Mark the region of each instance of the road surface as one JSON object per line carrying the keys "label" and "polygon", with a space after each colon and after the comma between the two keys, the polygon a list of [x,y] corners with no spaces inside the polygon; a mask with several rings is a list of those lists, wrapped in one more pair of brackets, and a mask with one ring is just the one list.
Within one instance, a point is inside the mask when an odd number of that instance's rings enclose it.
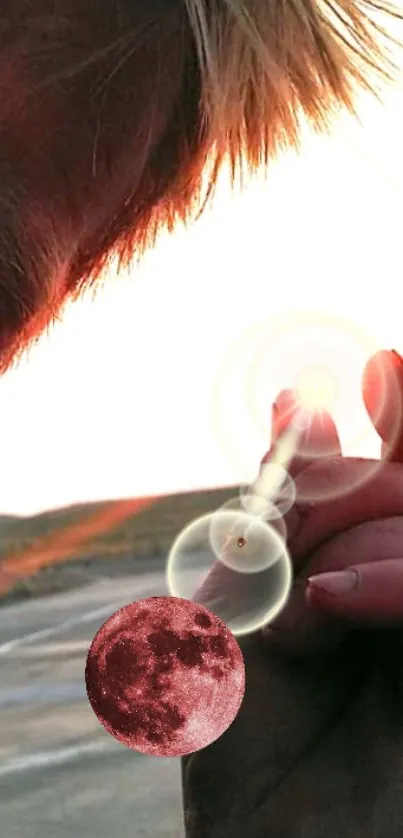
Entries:
{"label": "road surface", "polygon": [[155,571],[119,579],[103,579],[84,589],[4,607],[0,611],[0,832],[8,838],[129,838],[183,838],[180,797],[179,760],[147,757],[130,751],[107,734],[94,716],[86,697],[83,675],[87,650],[99,626],[118,608],[142,597],[167,594],[162,572]]}

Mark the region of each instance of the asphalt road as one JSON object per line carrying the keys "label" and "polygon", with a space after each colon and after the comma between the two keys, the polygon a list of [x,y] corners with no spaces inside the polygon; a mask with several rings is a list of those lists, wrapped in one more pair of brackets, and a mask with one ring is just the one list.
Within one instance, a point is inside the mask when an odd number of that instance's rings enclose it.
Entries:
{"label": "asphalt road", "polygon": [[12,838],[128,838],[183,838],[180,796],[179,760],[153,758],[134,753],[118,743],[104,731],[91,710],[86,696],[83,676],[87,651],[94,635],[105,619],[120,607],[142,597],[167,594],[162,572],[157,572],[111,580],[101,580],[84,589],[0,608],[0,834]]}

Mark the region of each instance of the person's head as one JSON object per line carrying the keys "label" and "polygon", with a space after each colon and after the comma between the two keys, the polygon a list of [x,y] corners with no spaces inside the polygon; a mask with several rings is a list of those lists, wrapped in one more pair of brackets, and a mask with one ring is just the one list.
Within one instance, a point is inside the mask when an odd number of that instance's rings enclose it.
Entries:
{"label": "person's head", "polygon": [[204,174],[208,162],[208,187],[213,188],[223,161],[228,157],[234,171],[244,163],[253,167],[272,158],[280,145],[297,143],[301,112],[319,127],[326,127],[335,105],[354,106],[354,89],[367,85],[374,66],[380,74],[388,71],[388,62],[377,45],[376,28],[369,15],[380,8],[376,0],[216,0],[59,0],[2,0],[0,32],[0,372],[6,368],[58,313],[62,304],[99,276],[111,255],[117,254],[123,264],[146,249],[162,224],[170,226],[203,205]]}

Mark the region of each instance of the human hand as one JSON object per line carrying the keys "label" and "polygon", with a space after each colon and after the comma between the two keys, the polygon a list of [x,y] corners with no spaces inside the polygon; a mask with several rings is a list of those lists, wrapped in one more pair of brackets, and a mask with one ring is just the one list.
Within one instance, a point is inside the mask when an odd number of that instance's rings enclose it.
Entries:
{"label": "human hand", "polygon": [[[403,748],[400,689],[400,656],[396,648],[401,633],[383,634],[353,632],[345,620],[333,622],[319,613],[313,634],[318,640],[320,620],[327,636],[326,655],[294,658],[277,655],[279,644],[268,643],[261,632],[239,639],[246,665],[246,690],[243,704],[235,721],[220,739],[207,748],[182,760],[185,819],[188,838],[271,838],[368,838],[398,838],[403,815],[398,779],[402,772],[401,755]],[[403,469],[389,462],[377,475],[376,492],[364,485],[357,494],[358,507],[342,501],[308,509],[301,523],[295,514],[287,517],[298,571],[311,576],[315,552],[326,539],[347,527],[367,521],[378,511],[382,518],[403,513],[403,504],[399,489]],[[316,469],[329,468],[329,463],[312,463],[297,457],[292,466],[296,480],[311,479]],[[362,468],[365,461],[340,461],[345,469]],[[336,429],[326,417],[327,430],[337,448]],[[310,607],[302,587],[302,600],[306,614]],[[317,436],[314,445],[316,452],[322,441]],[[320,434],[317,424],[313,433]]]}
{"label": "human hand", "polygon": [[[403,364],[397,357],[383,351],[368,362],[363,381],[363,396],[369,415],[383,440],[382,453],[384,464],[370,481],[346,496],[307,509],[302,525],[291,539],[289,545],[298,573],[295,585],[286,607],[277,620],[264,631],[270,640],[295,653],[322,650],[350,630],[360,625],[389,626],[403,624],[403,421],[396,430],[396,417],[403,416]],[[308,467],[297,479],[297,493],[309,491],[309,486],[334,480],[335,461],[323,459]],[[344,459],[337,463],[337,478],[342,484],[359,483],[357,476],[367,468],[366,460]],[[386,394],[383,409],[379,410],[380,377]],[[337,590],[328,590],[333,585]]]}

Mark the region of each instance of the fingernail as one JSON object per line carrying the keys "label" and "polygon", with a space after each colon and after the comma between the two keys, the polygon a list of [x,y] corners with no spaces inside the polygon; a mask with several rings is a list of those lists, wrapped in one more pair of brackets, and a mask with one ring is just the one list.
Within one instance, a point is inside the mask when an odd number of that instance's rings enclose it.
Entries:
{"label": "fingernail", "polygon": [[358,573],[354,568],[339,572],[333,572],[325,573],[310,577],[307,584],[312,588],[320,589],[334,596],[338,596],[353,591],[358,585]]}

